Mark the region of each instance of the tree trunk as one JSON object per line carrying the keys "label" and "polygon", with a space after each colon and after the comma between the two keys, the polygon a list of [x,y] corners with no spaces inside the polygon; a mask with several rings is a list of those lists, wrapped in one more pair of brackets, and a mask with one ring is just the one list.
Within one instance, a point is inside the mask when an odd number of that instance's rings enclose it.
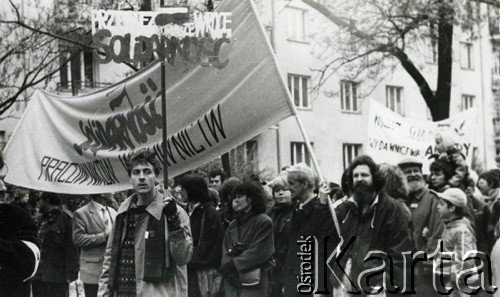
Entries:
{"label": "tree trunk", "polygon": [[438,121],[446,119],[449,117],[449,113],[451,96],[452,72],[453,34],[453,10],[446,4],[442,3],[439,14],[438,33],[438,67],[437,88],[429,108],[430,109],[433,121]]}

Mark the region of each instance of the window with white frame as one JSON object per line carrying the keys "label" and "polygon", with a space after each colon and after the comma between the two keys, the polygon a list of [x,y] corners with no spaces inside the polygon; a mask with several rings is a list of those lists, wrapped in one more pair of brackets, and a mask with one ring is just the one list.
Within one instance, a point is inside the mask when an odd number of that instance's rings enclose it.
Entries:
{"label": "window with white frame", "polygon": [[258,142],[255,140],[250,140],[240,145],[233,149],[229,152],[229,156],[232,170],[235,175],[244,175],[250,172],[254,172],[258,170]]}
{"label": "window with white frame", "polygon": [[358,95],[359,83],[353,82],[354,81],[341,80],[340,84],[341,110],[349,112],[359,112],[358,101]]}
{"label": "window with white frame", "polygon": [[393,86],[386,86],[386,107],[399,114],[404,116],[404,104],[402,95],[403,91],[403,87]]}
{"label": "window with white frame", "polygon": [[60,68],[60,83],[62,87],[66,88],[71,87],[78,88],[89,87],[93,87],[94,83],[94,76],[93,55],[92,51],[82,51],[82,52],[71,54],[67,52],[63,55],[60,56],[60,65],[65,65]]}
{"label": "window with white frame", "polygon": [[[305,142],[291,142],[291,163],[292,165],[303,162],[310,166],[311,164],[311,157]],[[313,146],[313,143],[311,143],[311,146]]]}
{"label": "window with white frame", "polygon": [[475,96],[473,95],[469,95],[463,94],[461,100],[461,111],[464,111],[474,107]]}
{"label": "window with white frame", "polygon": [[348,168],[353,160],[361,153],[362,145],[363,144],[351,143],[344,143],[342,144],[343,156],[343,163],[344,169]]}
{"label": "window with white frame", "polygon": [[306,35],[306,28],[307,10],[291,7],[287,7],[288,15],[288,40],[307,42]]}
{"label": "window with white frame", "polygon": [[461,68],[464,69],[474,69],[473,48],[473,43],[461,42],[460,45],[460,56]]}
{"label": "window with white frame", "polygon": [[308,94],[309,76],[294,75],[290,74],[288,76],[288,82],[289,90],[291,94],[294,101],[295,106],[303,108],[309,108],[310,106],[309,98]]}

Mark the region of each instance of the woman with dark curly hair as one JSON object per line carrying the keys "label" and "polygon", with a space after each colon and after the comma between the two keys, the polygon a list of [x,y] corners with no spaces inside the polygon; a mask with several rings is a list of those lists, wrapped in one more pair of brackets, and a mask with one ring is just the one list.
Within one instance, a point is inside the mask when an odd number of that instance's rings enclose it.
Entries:
{"label": "woman with dark curly hair", "polygon": [[454,174],[454,170],[451,164],[443,159],[439,159],[430,164],[430,171],[429,182],[430,186],[429,188],[437,192],[443,192],[450,187],[448,182]]}
{"label": "woman with dark curly hair", "polygon": [[230,223],[233,219],[233,212],[231,202],[231,198],[233,194],[233,190],[239,185],[243,182],[238,178],[234,177],[231,177],[225,180],[220,189],[219,193],[220,199],[220,203],[217,209],[221,217],[223,223],[224,229],[224,234],[227,229]]}
{"label": "woman with dark curly hair", "polygon": [[190,220],[193,239],[193,254],[191,260],[187,265],[188,275],[188,296],[191,297],[207,296],[216,292],[211,292],[211,286],[216,281],[216,269],[220,266],[223,234],[223,228],[221,219],[210,196],[208,187],[203,177],[196,174],[189,174],[182,177],[178,184],[183,200],[188,202],[187,208]]}
{"label": "woman with dark curly hair", "polygon": [[271,259],[274,252],[273,225],[272,220],[265,214],[266,208],[266,194],[260,184],[250,181],[245,181],[234,189],[232,197],[230,201],[234,212],[234,219],[229,225],[224,238],[223,245],[222,265],[219,270],[225,279],[225,289],[226,297],[268,296],[268,292],[269,282],[267,272],[268,268],[268,264]]}

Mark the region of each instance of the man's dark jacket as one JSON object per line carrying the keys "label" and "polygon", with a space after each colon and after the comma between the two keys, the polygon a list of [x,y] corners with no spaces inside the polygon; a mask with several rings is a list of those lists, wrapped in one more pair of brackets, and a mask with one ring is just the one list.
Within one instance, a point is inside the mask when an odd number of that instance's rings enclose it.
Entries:
{"label": "man's dark jacket", "polygon": [[64,283],[76,280],[78,276],[79,266],[79,256],[77,247],[74,244],[72,238],[72,219],[69,214],[59,209],[55,209],[43,216],[39,224],[39,228],[45,225],[39,232],[41,258],[39,267],[34,279],[44,282],[57,283]]}
{"label": "man's dark jacket", "polygon": [[[405,260],[402,252],[409,252],[413,250],[413,246],[410,234],[409,223],[397,201],[385,193],[381,192],[378,196],[378,202],[370,207],[363,215],[361,215],[356,204],[352,198],[345,201],[336,208],[336,213],[340,224],[341,234],[344,241],[343,245],[345,248],[350,239],[358,237],[361,231],[358,227],[361,225],[360,221],[365,220],[364,226],[368,226],[369,240],[362,240],[352,245],[349,249],[345,249],[346,253],[340,260],[340,266],[345,267],[349,255],[355,255],[357,251],[354,249],[359,248],[365,251],[379,251],[387,255],[386,262],[386,273],[389,273],[389,267],[392,266],[392,273],[386,275],[388,281],[392,276],[394,284],[403,289],[405,282],[409,284],[408,278],[410,274],[411,258]],[[328,207],[324,207],[320,210],[316,211],[316,219],[321,221],[312,223],[316,226],[322,226],[316,231],[320,234],[331,234],[332,245],[328,244],[330,252],[338,244],[339,239],[332,220]],[[380,262],[376,261],[364,261],[365,255],[360,255],[352,259],[353,264],[351,278],[357,285],[357,277],[359,273],[368,269],[380,266]],[[380,279],[375,278],[372,283],[382,284]],[[341,270],[336,270],[336,275],[342,275]],[[386,282],[384,289],[389,288]],[[388,260],[390,259],[392,260],[392,265]],[[337,269],[338,265],[333,265]]]}
{"label": "man's dark jacket", "polygon": [[19,297],[30,297],[31,289],[30,281],[25,279],[30,277],[34,271],[36,262],[34,253],[23,241],[29,242],[37,244],[36,229],[35,223],[26,211],[16,206],[5,204],[0,204],[0,296]]}

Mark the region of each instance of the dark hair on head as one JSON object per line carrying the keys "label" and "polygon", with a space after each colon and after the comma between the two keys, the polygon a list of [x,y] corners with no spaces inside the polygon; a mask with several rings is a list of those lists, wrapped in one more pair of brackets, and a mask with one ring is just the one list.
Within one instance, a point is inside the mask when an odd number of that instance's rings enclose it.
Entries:
{"label": "dark hair on head", "polygon": [[209,178],[213,178],[217,176],[220,176],[221,178],[221,183],[225,181],[226,177],[226,175],[223,170],[219,169],[215,169],[209,172]]}
{"label": "dark hair on head", "polygon": [[440,171],[444,174],[445,178],[447,181],[453,177],[454,173],[455,173],[452,165],[447,161],[443,159],[439,159],[430,164],[432,165],[430,165],[431,176],[433,171]]}
{"label": "dark hair on head", "polygon": [[456,207],[455,208],[454,215],[458,218],[463,218],[465,215],[465,211],[464,207],[462,207],[455,205],[448,201],[443,199],[449,209],[452,206]]}
{"label": "dark hair on head", "polygon": [[487,183],[490,188],[499,188],[500,186],[500,178],[496,172],[492,170],[488,170],[480,174],[478,178],[478,182],[480,179],[484,179]]}
{"label": "dark hair on head", "polygon": [[142,165],[151,164],[153,167],[155,175],[158,175],[162,167],[155,154],[144,149],[133,153],[130,157],[126,163],[127,165],[127,171],[130,178],[132,170],[135,166],[139,165]]}
{"label": "dark hair on head", "polygon": [[219,194],[221,201],[228,202],[231,194],[236,187],[241,184],[241,180],[235,177],[231,177],[224,181],[219,190]]}
{"label": "dark hair on head", "polygon": [[236,195],[246,195],[246,197],[251,199],[251,211],[256,214],[265,213],[266,209],[266,205],[267,195],[261,184],[254,181],[249,180],[243,182],[234,189],[231,201],[232,204],[232,201]]}
{"label": "dark hair on head", "polygon": [[384,180],[380,174],[379,167],[370,156],[366,155],[361,155],[354,159],[349,167],[348,176],[348,184],[350,189],[354,189],[353,173],[354,169],[359,166],[364,165],[368,166],[369,169],[372,176],[373,186],[376,192],[379,192],[383,188],[384,184]]}
{"label": "dark hair on head", "polygon": [[352,191],[352,189],[349,182],[349,168],[346,168],[343,173],[341,177],[341,188],[343,192],[344,193],[349,196],[351,195]]}
{"label": "dark hair on head", "polygon": [[383,188],[386,193],[390,196],[397,199],[406,199],[408,196],[409,188],[408,190],[407,180],[400,168],[397,166],[387,164],[379,165],[381,175],[385,181],[385,184]]}
{"label": "dark hair on head", "polygon": [[40,195],[40,200],[43,200],[48,202],[52,205],[56,206],[60,206],[62,203],[62,202],[58,194],[57,193],[49,192],[42,192],[41,197]]}
{"label": "dark hair on head", "polygon": [[211,201],[211,197],[209,192],[208,187],[204,179],[200,175],[196,174],[187,174],[180,179],[178,184],[184,188],[187,193],[188,197],[187,198],[189,202],[202,202],[202,203],[206,202]]}

